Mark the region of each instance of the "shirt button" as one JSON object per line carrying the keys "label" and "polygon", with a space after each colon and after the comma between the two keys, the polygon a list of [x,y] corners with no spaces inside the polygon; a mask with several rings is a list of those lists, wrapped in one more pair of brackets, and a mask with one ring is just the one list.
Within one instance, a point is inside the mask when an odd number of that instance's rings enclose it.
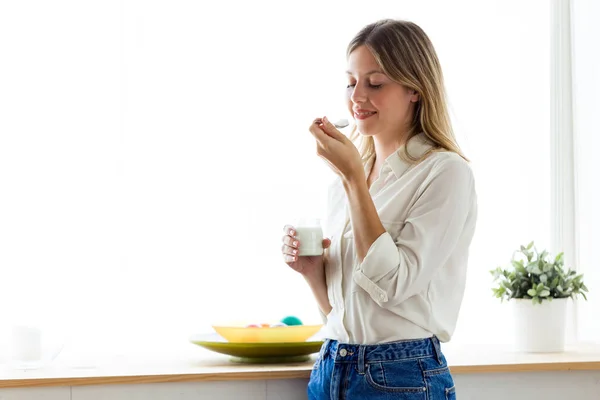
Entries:
{"label": "shirt button", "polygon": [[339,354],[343,357],[345,357],[347,354],[347,350],[343,348],[343,349],[340,350]]}

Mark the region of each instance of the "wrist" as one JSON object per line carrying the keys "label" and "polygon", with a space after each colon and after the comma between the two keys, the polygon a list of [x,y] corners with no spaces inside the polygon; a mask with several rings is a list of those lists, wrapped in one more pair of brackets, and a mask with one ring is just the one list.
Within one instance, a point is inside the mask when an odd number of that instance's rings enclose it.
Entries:
{"label": "wrist", "polygon": [[368,189],[364,172],[361,174],[359,173],[351,175],[347,177],[343,177],[342,180],[343,185],[346,191],[351,191],[366,188]]}
{"label": "wrist", "polygon": [[324,269],[318,269],[314,272],[309,274],[303,274],[303,276],[305,280],[311,288],[318,288],[322,286],[326,286],[326,282],[325,273]]}

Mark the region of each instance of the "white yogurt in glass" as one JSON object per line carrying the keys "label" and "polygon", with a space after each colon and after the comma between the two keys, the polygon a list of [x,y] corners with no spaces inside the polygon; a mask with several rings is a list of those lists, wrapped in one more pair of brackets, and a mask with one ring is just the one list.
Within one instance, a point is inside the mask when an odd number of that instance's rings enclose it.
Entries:
{"label": "white yogurt in glass", "polygon": [[309,218],[304,218],[299,220],[295,227],[296,231],[296,237],[299,242],[299,256],[319,256],[323,254],[323,248],[322,244],[323,240],[323,233],[319,219]]}

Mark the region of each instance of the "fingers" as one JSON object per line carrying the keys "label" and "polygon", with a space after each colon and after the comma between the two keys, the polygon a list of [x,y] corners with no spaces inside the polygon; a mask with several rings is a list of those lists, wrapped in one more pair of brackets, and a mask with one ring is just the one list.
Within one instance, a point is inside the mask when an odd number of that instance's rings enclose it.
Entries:
{"label": "fingers", "polygon": [[344,139],[346,139],[345,135],[340,132],[327,118],[328,117],[324,117],[323,116],[321,129],[328,135],[339,141],[344,141]]}
{"label": "fingers", "polygon": [[313,121],[313,123],[309,126],[309,130],[314,137],[321,146],[325,146],[330,139],[331,141],[331,137],[326,134],[322,129],[323,123],[322,119],[318,118]]}
{"label": "fingers", "polygon": [[298,257],[298,253],[299,241],[295,237],[296,232],[294,227],[290,225],[285,225],[284,230],[285,234],[282,238],[282,253],[285,263],[292,263],[296,262]]}
{"label": "fingers", "polygon": [[282,252],[285,262],[293,262],[297,261],[298,255],[298,249],[284,244],[283,246],[282,244]]}
{"label": "fingers", "polygon": [[283,245],[284,244],[297,249],[299,245],[299,241],[295,238],[296,231],[294,227],[290,225],[285,225],[284,227],[284,231],[285,235],[282,238]]}
{"label": "fingers", "polygon": [[291,225],[285,225],[283,229],[286,235],[295,236],[296,230],[295,232],[295,228]]}
{"label": "fingers", "polygon": [[298,249],[299,247],[299,241],[294,237],[288,235],[284,235],[282,239],[283,244],[295,249]]}
{"label": "fingers", "polygon": [[284,261],[289,264],[295,263],[297,260],[298,259],[294,256],[284,255]]}

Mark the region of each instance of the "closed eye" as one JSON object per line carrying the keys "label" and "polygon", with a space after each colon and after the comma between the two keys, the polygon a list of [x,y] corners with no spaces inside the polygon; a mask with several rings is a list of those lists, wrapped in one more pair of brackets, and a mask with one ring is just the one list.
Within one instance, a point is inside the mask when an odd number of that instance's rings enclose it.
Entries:
{"label": "closed eye", "polygon": [[[384,84],[372,85],[374,84],[369,84],[369,87],[373,89],[380,89],[383,85]],[[351,88],[356,86],[356,84],[349,84],[348,83],[347,88]]]}

